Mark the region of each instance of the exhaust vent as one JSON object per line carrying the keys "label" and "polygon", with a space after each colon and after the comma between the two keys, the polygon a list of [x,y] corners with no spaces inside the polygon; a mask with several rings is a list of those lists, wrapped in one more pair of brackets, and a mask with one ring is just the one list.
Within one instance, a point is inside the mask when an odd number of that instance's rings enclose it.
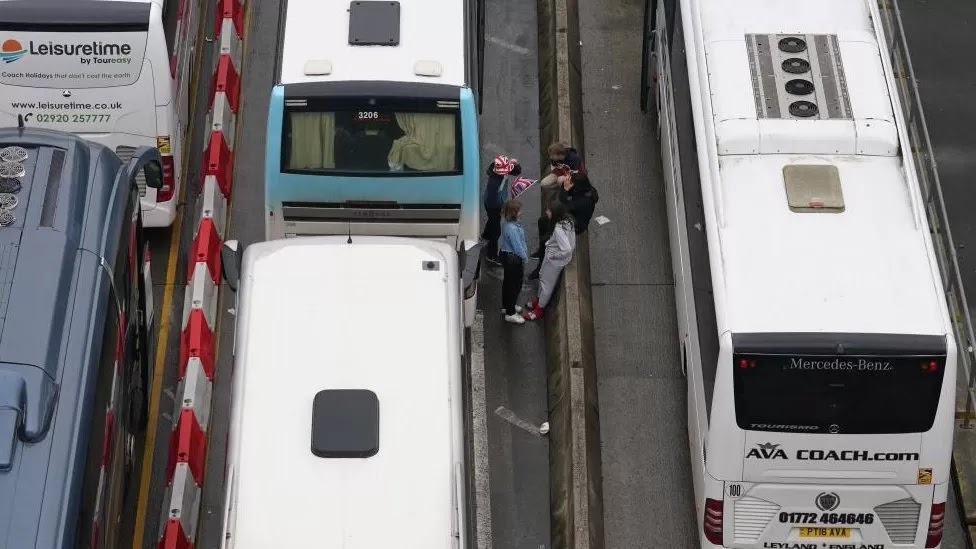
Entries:
{"label": "exhaust vent", "polygon": [[803,58],[789,58],[783,61],[781,65],[782,70],[791,74],[803,74],[809,72],[810,68],[810,63]]}
{"label": "exhaust vent", "polygon": [[28,159],[28,155],[27,150],[22,147],[16,146],[11,146],[1,149],[0,150],[0,162],[22,163]]}
{"label": "exhaust vent", "polygon": [[807,50],[806,41],[801,38],[795,37],[787,37],[779,40],[778,47],[780,51],[787,53],[799,53]]}
{"label": "exhaust vent", "polygon": [[18,162],[0,162],[0,178],[7,179],[16,179],[22,177],[26,174],[26,170],[23,164]]}
{"label": "exhaust vent", "polygon": [[[29,156],[27,150],[22,147],[16,146],[11,146],[0,149],[0,194],[9,196],[9,198],[2,198],[3,202],[0,202],[0,209],[5,210],[10,210],[17,206],[17,199],[12,195],[21,191],[22,185],[20,178],[26,176],[26,169],[23,163],[27,160]],[[6,207],[2,204],[12,204]]]}
{"label": "exhaust vent", "polygon": [[878,505],[874,510],[884,527],[891,541],[896,544],[912,544],[915,540],[915,536],[920,516],[921,505],[910,497]]}
{"label": "exhaust vent", "polygon": [[792,116],[800,118],[807,118],[819,115],[819,110],[816,104],[808,101],[797,101],[790,104],[789,111]]}
{"label": "exhaust vent", "polygon": [[747,34],[746,39],[757,115],[761,119],[819,120],[852,118],[849,98],[838,41],[835,35],[807,35]]}
{"label": "exhaust vent", "polygon": [[9,211],[14,209],[18,204],[18,200],[14,194],[6,193],[0,193],[0,211]]}

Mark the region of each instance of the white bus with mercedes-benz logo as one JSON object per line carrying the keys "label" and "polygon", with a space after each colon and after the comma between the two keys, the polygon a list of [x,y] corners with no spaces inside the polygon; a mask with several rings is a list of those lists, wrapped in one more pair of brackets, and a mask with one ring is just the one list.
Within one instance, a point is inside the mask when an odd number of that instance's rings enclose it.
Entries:
{"label": "white bus with mercedes-benz logo", "polygon": [[873,0],[823,0],[814,4],[765,0],[650,0],[648,71],[659,117],[683,372],[687,375],[689,439],[702,548],[882,549],[940,547],[948,497],[955,402],[957,350],[923,202],[913,165],[891,68],[881,49],[882,39],[872,22],[881,17]]}

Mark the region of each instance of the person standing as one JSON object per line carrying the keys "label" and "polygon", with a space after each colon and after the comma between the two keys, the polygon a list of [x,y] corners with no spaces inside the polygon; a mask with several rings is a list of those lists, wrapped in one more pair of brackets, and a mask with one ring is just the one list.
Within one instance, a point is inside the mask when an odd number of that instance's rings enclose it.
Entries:
{"label": "person standing", "polygon": [[502,300],[504,317],[506,321],[515,324],[523,324],[526,320],[518,314],[522,309],[516,304],[522,286],[524,273],[524,265],[528,258],[528,254],[525,233],[519,221],[521,213],[521,203],[513,199],[508,201],[504,204],[501,214],[502,219],[501,226],[500,259],[503,267]]}
{"label": "person standing", "polygon": [[[587,229],[599,198],[598,192],[592,185],[586,173],[577,173],[570,176],[561,176],[558,181],[562,184],[556,200],[565,205],[569,213],[574,218],[574,230],[577,235],[584,233]],[[546,242],[553,229],[552,221],[544,216],[539,219],[538,228],[540,237],[540,248],[530,257],[541,259],[543,252],[542,243]],[[538,278],[541,262],[530,274],[529,278],[534,279]]]}
{"label": "person standing", "polygon": [[548,153],[550,165],[550,172],[539,182],[543,188],[555,188],[559,176],[570,175],[577,173],[586,173],[585,166],[580,155],[577,150],[562,142],[558,142],[551,144],[548,148]]}
{"label": "person standing", "polygon": [[538,297],[527,304],[523,317],[527,320],[535,320],[541,317],[552,296],[562,271],[571,260],[576,244],[576,233],[574,226],[573,218],[564,204],[560,202],[554,202],[546,211],[546,216],[555,224],[552,234],[546,242],[544,255],[540,264]]}
{"label": "person standing", "polygon": [[570,214],[574,219],[575,234],[581,234],[586,231],[595,210],[599,197],[597,190],[593,187],[586,173],[577,173],[563,179],[559,195],[559,201],[565,204]]}
{"label": "person standing", "polygon": [[483,203],[486,213],[486,223],[481,238],[486,242],[485,257],[490,262],[499,264],[498,251],[498,241],[501,234],[501,211],[510,193],[510,181],[513,176],[517,176],[522,172],[517,160],[504,155],[499,155],[494,158],[487,168],[486,173],[488,177],[484,194]]}

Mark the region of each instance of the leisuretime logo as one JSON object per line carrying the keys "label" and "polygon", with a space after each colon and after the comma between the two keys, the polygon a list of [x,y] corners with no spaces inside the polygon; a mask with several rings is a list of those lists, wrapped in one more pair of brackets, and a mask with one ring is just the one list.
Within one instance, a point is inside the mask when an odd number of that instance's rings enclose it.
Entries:
{"label": "leisuretime logo", "polygon": [[7,64],[12,63],[20,59],[27,51],[19,41],[15,39],[6,39],[0,46],[0,59]]}
{"label": "leisuretime logo", "polygon": [[19,39],[5,39],[0,46],[0,59],[7,63],[12,63],[27,54],[34,56],[77,57],[81,64],[85,65],[100,64],[132,64],[132,47],[129,43],[106,42],[95,40],[88,42],[66,42],[50,41],[44,42],[29,40],[26,47]]}

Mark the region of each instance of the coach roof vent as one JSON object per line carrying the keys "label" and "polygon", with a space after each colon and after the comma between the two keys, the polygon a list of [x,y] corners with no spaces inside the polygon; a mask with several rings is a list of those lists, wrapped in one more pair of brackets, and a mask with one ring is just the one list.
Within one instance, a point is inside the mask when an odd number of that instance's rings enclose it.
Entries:
{"label": "coach roof vent", "polygon": [[852,112],[838,39],[835,35],[801,35],[747,34],[746,41],[750,64],[754,97],[759,118],[805,120],[852,119]]}
{"label": "coach roof vent", "polygon": [[311,434],[311,451],[315,456],[323,458],[367,458],[377,454],[379,447],[379,407],[377,395],[369,390],[342,389],[344,390],[322,390],[315,395],[313,402]]}
{"label": "coach roof vent", "polygon": [[798,213],[840,213],[844,211],[845,207],[839,174],[835,165],[810,165],[794,164],[783,166],[783,174],[788,204],[791,211]]}
{"label": "coach roof vent", "polygon": [[350,45],[357,46],[377,45],[382,46],[397,46],[400,42],[400,3],[396,1],[354,1],[350,3],[349,36],[348,41]]}

